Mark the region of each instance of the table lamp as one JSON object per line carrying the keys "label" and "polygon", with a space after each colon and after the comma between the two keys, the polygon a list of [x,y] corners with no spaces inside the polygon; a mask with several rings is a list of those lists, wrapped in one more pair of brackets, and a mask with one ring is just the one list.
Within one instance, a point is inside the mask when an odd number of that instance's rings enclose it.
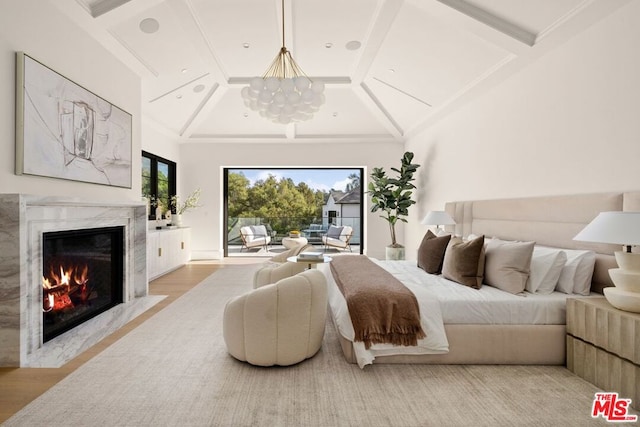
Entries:
{"label": "table lamp", "polygon": [[421,224],[426,225],[436,225],[436,229],[438,229],[440,225],[453,225],[457,223],[454,220],[447,212],[443,211],[429,211],[426,215],[421,222]]}
{"label": "table lamp", "polygon": [[640,253],[632,253],[632,246],[640,245],[640,212],[602,212],[579,233],[575,236],[573,240],[592,242],[615,244],[623,245],[623,249],[614,253],[619,268],[609,269],[609,274],[615,286],[604,288],[603,292],[610,304],[619,309],[639,313],[640,309]]}

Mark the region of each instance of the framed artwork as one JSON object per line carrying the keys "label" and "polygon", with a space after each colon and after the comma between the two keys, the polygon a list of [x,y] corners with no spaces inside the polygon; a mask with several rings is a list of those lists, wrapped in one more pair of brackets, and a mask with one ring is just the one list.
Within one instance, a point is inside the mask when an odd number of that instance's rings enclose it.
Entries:
{"label": "framed artwork", "polygon": [[22,52],[17,52],[16,63],[16,174],[27,174],[128,188],[132,188],[132,116],[128,113],[88,90],[61,75]]}

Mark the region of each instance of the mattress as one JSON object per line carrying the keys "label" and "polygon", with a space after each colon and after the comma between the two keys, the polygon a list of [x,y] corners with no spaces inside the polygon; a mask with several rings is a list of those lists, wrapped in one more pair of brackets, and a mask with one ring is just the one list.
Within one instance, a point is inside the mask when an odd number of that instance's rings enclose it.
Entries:
{"label": "mattress", "polygon": [[354,341],[355,333],[349,314],[346,301],[335,281],[328,264],[318,264],[317,268],[323,272],[327,279],[329,304],[336,329],[341,336],[352,342],[357,363],[361,368],[372,363],[375,357],[384,355],[407,354],[417,355],[422,354],[439,354],[448,352],[448,342],[446,338],[439,302],[427,295],[421,295],[420,289],[412,290],[416,296],[420,307],[421,323],[422,328],[426,335],[426,338],[419,340],[417,346],[398,346],[390,344],[375,344],[366,350],[364,343]]}
{"label": "mattress", "polygon": [[449,345],[443,324],[514,325],[565,325],[566,298],[573,296],[556,292],[549,295],[538,295],[525,292],[515,295],[500,290],[487,285],[478,290],[467,287],[435,275],[428,274],[417,267],[415,261],[383,261],[371,259],[398,279],[414,293],[420,305],[421,323],[427,337],[418,341],[418,345],[410,347],[387,344],[377,344],[366,350],[362,342],[353,342],[355,335],[344,297],[334,281],[328,264],[318,266],[327,278],[330,308],[338,333],[347,340],[352,341],[357,363],[362,368],[379,356],[437,354],[448,353]]}

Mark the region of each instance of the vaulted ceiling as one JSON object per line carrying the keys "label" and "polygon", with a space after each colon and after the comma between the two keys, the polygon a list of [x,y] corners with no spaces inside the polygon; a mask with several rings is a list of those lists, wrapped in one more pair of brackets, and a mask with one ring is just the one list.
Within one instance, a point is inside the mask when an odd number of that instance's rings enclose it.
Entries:
{"label": "vaulted ceiling", "polygon": [[142,106],[144,118],[183,141],[213,142],[220,141],[386,141],[400,143],[604,17],[623,4],[623,0],[284,0],[285,44],[301,68],[311,79],[324,81],[326,102],[310,121],[283,125],[271,122],[245,106],[240,93],[253,76],[262,76],[282,45],[282,0],[54,0],[56,5],[139,75],[142,81]]}

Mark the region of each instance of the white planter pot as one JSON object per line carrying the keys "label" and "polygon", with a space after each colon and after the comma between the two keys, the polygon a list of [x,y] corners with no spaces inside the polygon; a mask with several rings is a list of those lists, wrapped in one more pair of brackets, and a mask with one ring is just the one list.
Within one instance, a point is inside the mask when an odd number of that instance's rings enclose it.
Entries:
{"label": "white planter pot", "polygon": [[172,224],[179,227],[182,226],[182,215],[180,214],[175,214],[173,217]]}
{"label": "white planter pot", "polygon": [[405,248],[403,247],[393,247],[387,246],[385,256],[386,254],[386,260],[404,260],[405,258]]}

